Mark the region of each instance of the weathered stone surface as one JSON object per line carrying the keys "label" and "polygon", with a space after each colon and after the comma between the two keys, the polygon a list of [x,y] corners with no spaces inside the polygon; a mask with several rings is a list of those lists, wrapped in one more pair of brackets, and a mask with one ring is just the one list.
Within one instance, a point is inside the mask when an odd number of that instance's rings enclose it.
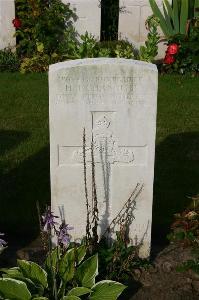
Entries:
{"label": "weathered stone surface", "polygon": [[16,40],[14,37],[15,30],[13,26],[12,21],[15,17],[15,7],[14,0],[0,0],[0,49],[3,49],[7,47],[11,47],[11,48],[15,46]]}
{"label": "weathered stone surface", "polygon": [[[145,23],[148,17],[148,16],[152,15],[152,11],[150,5],[149,0],[120,0],[121,11],[119,15],[119,35],[120,39],[127,39],[135,45],[139,49],[140,45],[143,45],[147,37],[148,32],[146,28]],[[160,58],[164,56],[166,47],[162,41],[159,45],[159,52],[157,58]],[[162,0],[156,0],[156,2],[162,10]],[[162,32],[160,31],[161,36],[164,36]]]}
{"label": "weathered stone surface", "polygon": [[151,231],[154,163],[156,120],[157,78],[157,70],[155,65],[132,60],[100,58],[72,61],[55,64],[50,66],[49,77],[50,101],[50,129],[52,209],[58,213],[58,206],[64,206],[66,222],[74,226],[73,237],[78,238],[85,236],[86,212],[84,190],[84,178],[82,146],[83,127],[86,131],[86,155],[89,195],[91,199],[91,136],[93,133],[94,143],[94,153],[97,190],[100,215],[99,226],[102,235],[110,223],[112,232],[118,229],[119,219],[125,219],[130,228],[130,237],[133,244],[143,243],[139,254],[145,257],[149,256]]}
{"label": "weathered stone surface", "polygon": [[96,40],[100,38],[101,18],[101,9],[98,0],[62,0],[62,2],[66,4],[70,2],[70,7],[75,10],[76,14],[78,18],[74,25],[76,29],[79,34],[85,34],[86,31],[91,34],[95,36]]}

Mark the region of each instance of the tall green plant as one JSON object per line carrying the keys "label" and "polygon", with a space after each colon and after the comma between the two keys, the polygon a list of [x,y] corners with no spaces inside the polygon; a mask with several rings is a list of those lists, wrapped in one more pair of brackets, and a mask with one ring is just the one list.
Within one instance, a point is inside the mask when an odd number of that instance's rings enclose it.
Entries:
{"label": "tall green plant", "polygon": [[155,16],[159,18],[160,22],[160,26],[163,32],[167,38],[172,36],[176,34],[186,34],[187,32],[187,23],[189,19],[193,16],[196,16],[197,12],[197,9],[199,2],[198,0],[191,0],[193,1],[185,0],[173,0],[171,5],[168,0],[163,0],[163,13],[162,13],[155,0],[149,0],[152,10]]}
{"label": "tall green plant", "polygon": [[149,17],[148,17],[146,22],[146,26],[149,31],[148,35],[147,36],[147,41],[145,42],[145,46],[141,46],[139,56],[140,60],[148,62],[153,62],[154,59],[158,53],[158,45],[160,38],[160,36],[158,32],[159,20],[157,17],[151,16]]}
{"label": "tall green plant", "polygon": [[[71,35],[74,31],[73,22],[76,18],[75,14],[70,8],[69,4],[65,4],[60,0],[16,0],[16,16],[20,22],[16,32],[17,42],[17,50],[20,55],[25,56],[32,57],[36,53],[42,49],[44,53],[51,54],[55,52],[59,54],[62,49],[64,43],[65,50],[65,54],[70,47]],[[67,41],[68,43],[64,42]]]}

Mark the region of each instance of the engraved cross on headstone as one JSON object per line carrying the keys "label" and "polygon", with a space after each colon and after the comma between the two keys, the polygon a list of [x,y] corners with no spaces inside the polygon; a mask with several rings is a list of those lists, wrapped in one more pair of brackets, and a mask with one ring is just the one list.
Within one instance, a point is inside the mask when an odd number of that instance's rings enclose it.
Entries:
{"label": "engraved cross on headstone", "polygon": [[[101,214],[99,222],[102,232],[109,226],[110,208],[112,190],[111,185],[113,173],[112,175],[113,170],[111,166],[120,164],[126,167],[137,165],[147,165],[147,156],[148,152],[147,145],[135,146],[121,145],[116,135],[114,134],[115,130],[115,124],[117,121],[117,112],[112,111],[99,112],[95,111],[91,112],[93,143],[93,147],[94,159],[98,193],[100,198],[99,205]],[[82,165],[84,161],[83,154],[83,145],[81,146],[60,146],[58,156],[60,166],[66,166],[72,164]],[[92,161],[91,154],[91,144],[88,143],[88,137],[86,136],[87,140],[85,149],[86,157],[86,163],[90,165]]]}
{"label": "engraved cross on headstone", "polygon": [[[94,161],[96,163],[109,164],[113,164],[118,163],[122,164],[145,165],[147,162],[147,145],[136,146],[120,145],[118,138],[114,134],[114,121],[116,112],[92,112],[92,127],[93,139]],[[71,146],[58,146],[58,153],[59,165],[65,165],[73,163],[79,164],[83,163],[83,146]],[[91,162],[91,145],[86,146],[86,162]]]}

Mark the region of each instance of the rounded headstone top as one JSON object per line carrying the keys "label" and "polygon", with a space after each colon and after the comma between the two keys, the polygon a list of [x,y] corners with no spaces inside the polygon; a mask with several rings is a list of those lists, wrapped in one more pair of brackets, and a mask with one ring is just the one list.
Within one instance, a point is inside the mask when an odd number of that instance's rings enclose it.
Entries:
{"label": "rounded headstone top", "polygon": [[142,61],[130,59],[120,58],[106,58],[102,57],[100,58],[88,58],[82,59],[70,60],[53,64],[49,66],[49,72],[60,71],[58,70],[69,68],[85,66],[94,65],[122,65],[140,67],[144,68],[142,69],[146,69],[157,72],[157,68],[155,64],[149,63]]}

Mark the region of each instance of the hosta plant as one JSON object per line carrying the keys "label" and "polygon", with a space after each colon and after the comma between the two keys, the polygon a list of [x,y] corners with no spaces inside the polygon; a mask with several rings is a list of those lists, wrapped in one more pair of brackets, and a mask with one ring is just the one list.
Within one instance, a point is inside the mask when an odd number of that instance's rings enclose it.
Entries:
{"label": "hosta plant", "polygon": [[[69,230],[74,229],[65,223],[63,212],[60,207],[61,225],[59,222],[59,217],[54,215],[49,206],[42,218],[41,224],[42,233],[45,233],[48,240],[48,254],[42,267],[34,262],[23,260],[17,260],[17,267],[6,269],[1,269],[0,288],[0,299],[19,300],[76,300],[80,299],[99,300],[116,300],[125,288],[125,286],[115,281],[105,280],[96,283],[96,278],[98,275],[98,253],[89,257],[86,245],[78,245],[70,242]],[[5,247],[6,243],[3,239],[0,239],[0,247]],[[54,242],[51,241],[54,236]]]}
{"label": "hosta plant", "polygon": [[86,253],[86,247],[83,245],[78,247],[74,247],[69,249],[63,253],[61,248],[57,247],[48,254],[43,268],[33,262],[22,260],[18,260],[17,267],[6,269],[1,269],[2,274],[2,278],[0,278],[0,299],[21,300],[74,300],[82,299],[97,300],[116,300],[125,288],[125,286],[117,282],[108,280],[104,280],[96,283],[96,277],[98,274],[98,258],[97,254],[85,259]]}

